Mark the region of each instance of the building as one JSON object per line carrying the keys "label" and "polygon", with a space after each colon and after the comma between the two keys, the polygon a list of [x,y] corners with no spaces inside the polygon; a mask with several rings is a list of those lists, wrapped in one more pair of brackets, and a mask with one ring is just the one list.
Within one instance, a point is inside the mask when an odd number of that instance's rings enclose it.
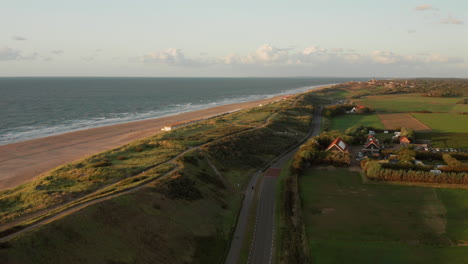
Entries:
{"label": "building", "polygon": [[412,142],[405,136],[401,137],[400,138],[400,145],[408,145]]}
{"label": "building", "polygon": [[327,147],[326,151],[335,151],[348,152],[349,146],[348,148],[348,144],[343,141],[340,137],[338,137]]}
{"label": "building", "polygon": [[171,131],[172,130],[172,126],[166,126],[161,129],[163,131]]}
{"label": "building", "polygon": [[383,149],[383,147],[380,143],[379,140],[372,135],[369,135],[363,147],[362,152],[367,153],[369,153],[373,155],[377,154],[377,155],[379,154],[381,149]]}

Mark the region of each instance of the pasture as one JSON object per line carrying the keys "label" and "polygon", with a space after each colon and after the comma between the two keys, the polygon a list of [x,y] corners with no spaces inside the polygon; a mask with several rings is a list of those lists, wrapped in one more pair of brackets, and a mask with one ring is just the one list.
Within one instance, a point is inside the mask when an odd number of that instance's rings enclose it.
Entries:
{"label": "pasture", "polygon": [[468,213],[465,209],[468,201],[468,190],[454,189],[437,189],[409,186],[400,186],[373,184],[363,184],[359,173],[344,169],[328,168],[313,168],[306,171],[299,179],[300,194],[303,206],[303,215],[313,263],[465,263],[468,256],[468,248],[464,246],[453,246],[458,243],[465,243],[468,239],[466,227],[468,223]]}
{"label": "pasture", "polygon": [[338,130],[344,132],[348,128],[354,125],[358,124],[362,124],[363,126],[372,127],[378,129],[386,129],[382,123],[379,118],[376,114],[368,114],[364,115],[352,114],[347,114],[349,115],[344,115],[333,117],[330,122],[330,126],[329,130]]}
{"label": "pasture", "polygon": [[386,129],[394,129],[402,127],[414,129],[412,130],[430,130],[430,128],[418,120],[413,117],[412,115],[403,113],[397,113],[395,114],[378,114],[378,116]]}
{"label": "pasture", "polygon": [[411,115],[429,127],[435,132],[458,133],[468,133],[468,115],[453,114],[445,113],[432,113],[428,114],[416,113],[412,113]]}
{"label": "pasture", "polygon": [[430,97],[424,97],[419,94],[394,94],[390,95],[368,96],[366,98],[354,100],[356,104],[361,104],[376,109],[377,111],[392,112],[412,112],[419,111],[442,112],[468,112],[468,105],[460,105],[455,103],[461,99],[460,97],[452,98]]}
{"label": "pasture", "polygon": [[432,133],[417,133],[415,138],[419,139],[432,140],[431,146],[437,148],[457,148],[468,149],[468,133],[436,133],[430,132]]}

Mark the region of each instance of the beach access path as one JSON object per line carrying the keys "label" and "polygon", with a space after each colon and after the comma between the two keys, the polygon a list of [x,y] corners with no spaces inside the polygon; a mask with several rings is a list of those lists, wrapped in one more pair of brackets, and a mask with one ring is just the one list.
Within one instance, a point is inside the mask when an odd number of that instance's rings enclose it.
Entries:
{"label": "beach access path", "polygon": [[0,146],[0,190],[8,189],[29,181],[38,176],[56,167],[102,151],[113,149],[136,140],[151,136],[161,132],[162,127],[175,123],[206,118],[216,115],[235,110],[249,108],[275,101],[280,99],[284,96],[277,96],[271,98],[247,102],[226,105],[153,119],[139,121],[95,128],[83,130]]}

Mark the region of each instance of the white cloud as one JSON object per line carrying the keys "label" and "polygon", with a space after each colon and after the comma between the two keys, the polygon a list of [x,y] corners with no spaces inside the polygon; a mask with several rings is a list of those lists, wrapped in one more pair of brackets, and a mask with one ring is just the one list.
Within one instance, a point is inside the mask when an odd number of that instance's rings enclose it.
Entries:
{"label": "white cloud", "polygon": [[55,55],[59,55],[63,54],[63,50],[57,50],[59,49],[55,50],[52,50],[51,53]]}
{"label": "white cloud", "polygon": [[0,61],[17,60],[21,59],[21,52],[18,50],[12,49],[8,47],[2,47],[4,48],[0,48]]}
{"label": "white cloud", "polygon": [[27,38],[20,36],[13,36],[12,39],[18,41],[23,41],[27,40]]}
{"label": "white cloud", "polygon": [[39,54],[35,52],[30,54],[24,55],[21,50],[14,49],[7,47],[2,47],[4,48],[0,48],[0,61],[10,61],[29,60],[35,60],[40,58]]}
{"label": "white cloud", "polygon": [[427,4],[423,4],[425,5],[420,5],[415,7],[414,10],[419,11],[435,10],[438,10],[435,8],[431,6],[433,5]]}
{"label": "white cloud", "polygon": [[299,50],[279,48],[269,44],[264,44],[252,52],[244,55],[241,55],[233,53],[225,56],[217,57],[213,57],[205,56],[196,58],[192,58],[185,55],[182,50],[174,48],[167,49],[166,51],[149,53],[141,57],[139,60],[145,63],[156,63],[165,64],[173,66],[191,66],[230,65],[237,68],[248,67],[244,69],[266,69],[276,67],[282,67],[282,69],[293,69],[299,67],[318,67],[323,69],[344,68],[355,69],[359,68],[388,67],[394,67],[397,69],[412,67],[421,68],[438,65],[458,65],[464,61],[460,58],[448,57],[440,54],[430,53],[412,55],[400,54],[390,51],[376,50],[368,53],[364,53],[342,48],[333,48],[329,49],[316,46],[309,46]]}
{"label": "white cloud", "polygon": [[445,24],[450,24],[459,25],[463,25],[464,23],[463,21],[454,17],[450,15],[440,21],[442,22],[440,23]]}
{"label": "white cloud", "polygon": [[146,63],[159,63],[171,65],[176,66],[198,66],[211,64],[210,60],[195,59],[191,59],[186,57],[181,49],[173,48],[169,48],[164,51],[148,53],[140,57],[140,61]]}

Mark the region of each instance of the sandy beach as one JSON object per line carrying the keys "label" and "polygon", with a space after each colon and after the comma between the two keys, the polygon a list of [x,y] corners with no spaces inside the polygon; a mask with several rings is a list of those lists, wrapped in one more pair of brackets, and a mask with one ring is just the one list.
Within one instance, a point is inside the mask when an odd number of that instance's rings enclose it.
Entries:
{"label": "sandy beach", "polygon": [[31,140],[0,146],[0,190],[11,188],[26,182],[60,165],[71,162],[92,154],[106,150],[112,149],[139,139],[147,137],[161,132],[161,128],[169,124],[208,117],[225,112],[253,107],[280,99],[284,96],[277,96],[271,98],[241,103],[230,104],[191,112],[178,114],[154,119],[126,123],[83,130]]}

